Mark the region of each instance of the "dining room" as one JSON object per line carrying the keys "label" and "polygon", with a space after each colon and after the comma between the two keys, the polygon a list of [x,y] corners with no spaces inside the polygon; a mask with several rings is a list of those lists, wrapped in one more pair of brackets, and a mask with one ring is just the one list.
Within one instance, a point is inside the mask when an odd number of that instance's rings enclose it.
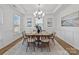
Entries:
{"label": "dining room", "polygon": [[79,23],[78,24],[79,19],[78,21],[79,15],[79,4],[75,5],[76,4],[0,4],[0,34],[0,55],[78,55],[79,53],[79,46],[78,41],[79,43],[79,37],[78,35],[79,33],[78,29]]}

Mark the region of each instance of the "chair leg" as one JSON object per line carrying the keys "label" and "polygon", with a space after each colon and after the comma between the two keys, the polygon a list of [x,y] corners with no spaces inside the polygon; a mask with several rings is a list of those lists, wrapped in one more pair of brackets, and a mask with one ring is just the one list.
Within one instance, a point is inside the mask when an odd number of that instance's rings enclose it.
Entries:
{"label": "chair leg", "polygon": [[33,42],[32,44],[34,45],[32,46],[35,53],[35,43]]}
{"label": "chair leg", "polygon": [[23,39],[22,46],[24,44],[24,40]]}
{"label": "chair leg", "polygon": [[26,51],[27,53],[28,48],[27,46]]}
{"label": "chair leg", "polygon": [[51,52],[50,47],[49,45],[48,50],[49,48],[49,52]]}
{"label": "chair leg", "polygon": [[35,51],[35,46],[34,48],[34,53]]}
{"label": "chair leg", "polygon": [[50,43],[48,43],[48,47],[49,53],[51,51],[50,48]]}
{"label": "chair leg", "polygon": [[29,45],[29,43],[27,43],[27,45],[26,52],[27,52]]}
{"label": "chair leg", "polygon": [[42,53],[43,49],[41,46],[41,51]]}
{"label": "chair leg", "polygon": [[22,46],[26,40],[24,39],[22,43]]}
{"label": "chair leg", "polygon": [[53,39],[54,45],[55,47],[55,41]]}
{"label": "chair leg", "polygon": [[53,43],[55,47],[55,41],[53,39]]}

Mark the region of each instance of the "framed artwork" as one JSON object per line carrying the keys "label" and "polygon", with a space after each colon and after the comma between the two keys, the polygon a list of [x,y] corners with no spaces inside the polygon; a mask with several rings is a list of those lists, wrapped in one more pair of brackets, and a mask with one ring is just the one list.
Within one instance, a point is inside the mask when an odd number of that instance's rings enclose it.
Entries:
{"label": "framed artwork", "polygon": [[61,18],[61,26],[72,27],[79,27],[79,11],[72,13]]}
{"label": "framed artwork", "polygon": [[48,18],[47,21],[47,25],[48,27],[52,27],[52,18]]}
{"label": "framed artwork", "polygon": [[27,18],[27,27],[32,27],[32,18]]}

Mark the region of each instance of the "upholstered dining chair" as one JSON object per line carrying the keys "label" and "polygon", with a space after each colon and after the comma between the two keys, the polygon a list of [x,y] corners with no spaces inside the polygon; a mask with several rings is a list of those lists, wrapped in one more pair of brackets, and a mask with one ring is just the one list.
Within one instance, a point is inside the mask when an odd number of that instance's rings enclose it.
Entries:
{"label": "upholstered dining chair", "polygon": [[22,43],[23,46],[24,42],[28,41],[27,40],[26,33],[24,30],[22,33],[23,42]]}
{"label": "upholstered dining chair", "polygon": [[25,31],[23,31],[22,34],[23,41],[22,44],[23,46],[25,42],[26,44],[26,51],[27,53],[28,45],[28,36],[27,36]]}
{"label": "upholstered dining chair", "polygon": [[56,32],[53,32],[50,36],[50,38],[54,44],[55,46],[55,42]]}
{"label": "upholstered dining chair", "polygon": [[34,36],[29,36],[25,35],[28,37],[27,41],[28,43],[28,47],[27,45],[26,51],[27,51],[29,47],[31,51],[33,49],[35,52],[35,43],[36,37]]}
{"label": "upholstered dining chair", "polygon": [[50,48],[50,40],[48,36],[42,36],[41,38],[42,44],[41,48],[43,52],[44,47],[46,49],[47,48],[49,52],[51,51]]}

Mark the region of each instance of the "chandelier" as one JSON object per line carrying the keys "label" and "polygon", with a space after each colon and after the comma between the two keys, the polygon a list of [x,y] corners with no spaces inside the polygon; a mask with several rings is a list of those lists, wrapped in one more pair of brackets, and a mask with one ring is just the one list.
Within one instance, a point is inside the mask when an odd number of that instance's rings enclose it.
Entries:
{"label": "chandelier", "polygon": [[37,11],[34,12],[34,16],[39,19],[44,17],[45,13],[41,10],[40,5],[39,3],[38,7],[39,6]]}

